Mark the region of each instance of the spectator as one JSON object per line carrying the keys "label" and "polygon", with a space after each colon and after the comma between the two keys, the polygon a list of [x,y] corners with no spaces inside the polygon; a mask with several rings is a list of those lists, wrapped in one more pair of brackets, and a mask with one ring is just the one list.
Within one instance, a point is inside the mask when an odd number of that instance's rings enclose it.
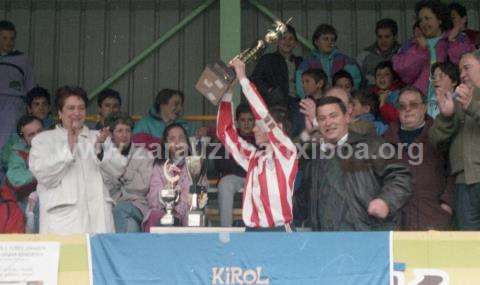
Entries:
{"label": "spectator", "polygon": [[389,123],[396,122],[398,119],[398,111],[395,106],[398,99],[399,92],[400,88],[400,83],[390,61],[388,61],[379,63],[375,69],[375,85],[370,92],[374,94],[378,97],[380,105],[379,106],[380,116],[384,122]]}
{"label": "spectator", "polygon": [[434,124],[430,131],[430,138],[434,147],[439,150],[447,150],[449,154],[452,175],[456,178],[455,195],[456,224],[460,230],[480,230],[480,130],[479,120],[480,114],[480,52],[477,51],[463,55],[459,63],[462,83],[455,90],[456,96],[449,92],[440,92],[439,88],[436,94],[440,110],[440,114],[435,119]]}
{"label": "spectator", "polygon": [[[6,174],[6,178],[0,190],[0,195],[3,201],[9,201],[13,203],[10,206],[11,210],[7,211],[7,215],[14,220],[10,220],[10,228],[3,232],[32,233],[38,233],[38,197],[35,192],[37,184],[36,180],[28,168],[28,160],[32,139],[43,130],[42,121],[36,117],[29,115],[24,115],[19,120],[17,124],[17,134],[22,139],[12,146],[12,152],[8,160],[8,170]],[[1,207],[6,207],[2,202]],[[13,213],[23,213],[17,215]],[[30,227],[26,228],[27,223]]]}
{"label": "spectator", "polygon": [[295,83],[295,74],[299,64],[303,61],[302,57],[296,56],[292,52],[298,45],[296,32],[293,26],[287,25],[287,32],[278,40],[277,47],[277,52],[266,54],[260,58],[250,78],[255,84],[268,105],[280,104],[287,105],[290,110],[293,127],[293,133],[295,134],[300,132],[303,126],[302,116],[299,112],[299,99],[296,94]]}
{"label": "spectator", "polygon": [[[218,198],[220,217],[220,225],[223,227],[228,227],[232,226],[232,213],[234,198],[234,194],[243,190],[246,172],[233,158],[230,154],[225,152],[225,147],[222,147],[218,154],[222,158],[215,160],[216,169],[221,177],[218,184]],[[246,104],[242,104],[237,107],[235,114],[237,130],[240,137],[248,143],[254,145],[255,141],[253,133],[253,128],[255,124],[254,118],[249,106]]]}
{"label": "spectator", "polygon": [[431,65],[437,62],[450,61],[457,65],[461,56],[465,53],[473,50],[474,46],[466,36],[461,32],[462,26],[457,22],[455,26],[452,26],[448,8],[438,0],[420,0],[415,7],[415,12],[419,22],[419,27],[415,29],[414,38],[406,43],[392,59],[394,68],[405,84],[414,86],[428,97],[427,113],[433,118],[439,113],[438,107],[435,96],[433,84],[429,81]]}
{"label": "spectator", "polygon": [[229,63],[234,68],[244,93],[256,120],[256,124],[253,130],[258,149],[240,138],[236,129],[233,124],[233,111],[231,90],[223,96],[219,107],[217,123],[217,135],[219,139],[241,167],[247,172],[246,177],[242,212],[243,220],[247,231],[281,231],[290,232],[293,218],[292,209],[292,201],[294,181],[297,173],[297,149],[287,135],[290,127],[286,111],[279,108],[273,108],[269,111],[253,84],[245,77],[245,64],[236,58]]}
{"label": "spectator", "polygon": [[417,89],[413,87],[405,87],[401,92],[398,100],[399,122],[393,122],[384,137],[388,142],[397,147],[402,144],[407,147],[398,148],[400,158],[409,168],[412,175],[413,196],[402,209],[402,230],[414,231],[429,230],[449,230],[453,209],[453,183],[448,183],[447,162],[445,154],[437,151],[433,148],[428,139],[428,133],[433,123],[432,119],[426,115],[426,97]]}
{"label": "spectator", "polygon": [[384,124],[381,120],[378,120],[379,114],[379,104],[378,99],[375,95],[367,93],[363,90],[355,92],[352,100],[353,106],[352,117],[352,121],[364,121],[369,122],[374,124],[376,130],[376,134],[379,136],[383,135],[388,128],[388,125]]}
{"label": "spectator", "polygon": [[[298,101],[295,88],[295,73],[297,68],[303,59],[293,54],[293,50],[298,46],[297,35],[293,26],[287,25],[287,32],[277,41],[277,51],[263,55],[259,60],[250,78],[255,84],[263,97],[268,104],[284,104],[293,105],[298,107]],[[278,98],[271,97],[278,94]]]}
{"label": "spectator", "polygon": [[376,68],[379,63],[386,61],[390,61],[392,57],[398,50],[401,47],[397,41],[398,25],[393,19],[385,18],[378,21],[375,28],[376,42],[363,50],[357,57],[357,61],[366,80],[368,85],[375,85],[375,80]]}
{"label": "spectator", "polygon": [[6,20],[0,21],[0,60],[3,64],[0,64],[0,91],[0,122],[0,150],[14,130],[19,117],[23,114],[25,106],[24,102],[26,93],[34,87],[33,69],[26,55],[15,49],[15,42],[17,34],[14,24]]}
{"label": "spectator", "polygon": [[104,120],[103,124],[108,128],[111,133],[111,148],[109,153],[105,155],[105,160],[118,160],[118,162],[110,165],[116,165],[117,167],[108,167],[110,164],[103,164],[102,170],[104,175],[104,182],[108,188],[115,204],[113,211],[113,215],[116,232],[140,232],[142,222],[148,210],[148,205],[146,197],[149,189],[153,163],[153,157],[144,148],[137,146],[131,142],[132,138],[133,120],[127,115],[123,113],[110,113]]}
{"label": "spectator", "polygon": [[325,73],[320,69],[308,69],[302,73],[302,80],[304,91],[306,98],[310,98],[316,100],[322,97],[327,84],[327,78]]}
{"label": "spectator", "polygon": [[337,38],[337,32],[333,26],[326,24],[321,24],[316,29],[313,35],[312,39],[315,49],[312,53],[311,57],[304,60],[299,67],[296,73],[296,86],[297,94],[300,98],[304,98],[302,79],[301,75],[306,70],[312,68],[318,68],[323,70],[327,76],[329,84],[332,84],[333,75],[340,70],[343,69],[349,73],[352,77],[354,82],[353,87],[356,91],[360,87],[362,79],[360,70],[355,61],[350,58],[338,50],[335,46]]}
{"label": "spectator", "polygon": [[443,63],[437,63],[433,64],[431,69],[432,77],[430,80],[433,82],[436,93],[442,94],[447,92],[451,94],[453,93],[455,89],[460,83],[460,78],[459,71],[457,66],[449,62]]}
{"label": "spectator", "polygon": [[[49,92],[45,89],[37,86],[30,90],[27,94],[26,98],[27,108],[26,110],[28,115],[34,116],[42,120],[44,129],[50,129],[54,127],[55,121],[51,115],[51,105],[50,96]],[[7,170],[9,157],[12,152],[12,147],[23,139],[16,133],[11,134],[7,142],[3,147],[0,155],[1,157],[1,161],[5,171]]]}
{"label": "spectator", "polygon": [[[164,151],[161,153],[165,155],[165,159],[156,159],[154,165],[150,185],[150,189],[147,195],[148,207],[148,211],[144,218],[142,226],[144,231],[149,232],[151,227],[160,226],[160,220],[165,214],[165,206],[159,201],[159,192],[166,187],[173,187],[180,192],[180,197],[178,202],[175,206],[173,212],[175,219],[175,225],[188,226],[188,212],[192,204],[190,192],[191,183],[185,163],[185,157],[189,155],[188,136],[186,129],[180,124],[176,123],[172,123],[164,129],[163,137],[165,138]],[[173,176],[178,176],[178,180],[171,185],[165,176],[164,167],[168,160],[167,171]],[[202,186],[208,188],[208,181],[205,175],[200,182]],[[206,205],[206,201],[203,197],[200,207],[201,208]]]}
{"label": "spectator", "polygon": [[352,76],[346,71],[344,70],[340,70],[334,74],[332,81],[332,86],[341,88],[342,89],[346,91],[347,93],[352,94],[353,88],[353,84],[354,84]]}
{"label": "spectator", "polygon": [[[352,118],[353,109],[353,105],[352,98],[351,94],[346,92],[345,90],[338,87],[333,87],[326,91],[325,95],[328,97],[335,97],[341,100],[346,107],[346,111],[349,118]],[[349,130],[359,134],[371,136],[376,136],[376,130],[375,125],[371,122],[360,120],[349,120]],[[318,106],[317,104],[315,111],[318,111]],[[316,116],[318,119],[318,112],[316,112]]]}
{"label": "spectator", "polygon": [[108,115],[112,113],[116,113],[120,111],[122,104],[121,96],[118,92],[112,89],[106,89],[99,93],[97,98],[98,112],[98,119],[93,129],[100,130],[104,127],[105,123],[105,119]]}
{"label": "spectator", "polygon": [[[311,226],[314,231],[341,231],[390,230],[397,229],[400,225],[400,210],[407,201],[411,194],[411,179],[410,174],[406,166],[396,161],[384,159],[380,154],[380,148],[383,141],[378,138],[363,136],[349,130],[350,116],[344,103],[340,99],[330,96],[319,99],[317,106],[317,118],[322,136],[320,147],[318,151],[320,155],[324,155],[308,161],[302,181],[302,188],[307,189],[310,198],[309,205]],[[352,154],[347,156],[345,150],[352,149],[356,150],[360,148],[367,149],[363,156]]]}
{"label": "spectator", "polygon": [[108,130],[104,129],[100,132],[89,130],[84,124],[88,99],[85,91],[78,87],[63,86],[56,91],[55,103],[61,123],[56,129],[45,131],[35,137],[32,143],[29,159],[30,170],[38,181],[37,190],[40,206],[40,233],[51,234],[98,233],[106,233],[114,231],[112,212],[112,206],[113,202],[104,184],[100,169],[101,163],[111,163],[103,160],[103,144],[108,136]]}
{"label": "spectator", "polygon": [[454,26],[461,26],[461,32],[465,33],[472,43],[479,49],[480,43],[480,32],[477,30],[473,30],[468,28],[468,22],[467,11],[465,7],[461,4],[457,2],[452,2],[448,7],[450,11],[450,15]]}
{"label": "spectator", "polygon": [[[162,89],[157,95],[155,99],[154,106],[149,110],[149,114],[138,122],[136,124],[133,130],[134,134],[134,142],[142,143],[151,141],[158,142],[162,139],[162,135],[166,127],[173,123],[179,124],[186,129],[189,136],[195,133],[191,125],[186,121],[180,118],[183,111],[184,95],[181,91],[170,89]],[[135,137],[141,137],[140,139],[136,139]]]}

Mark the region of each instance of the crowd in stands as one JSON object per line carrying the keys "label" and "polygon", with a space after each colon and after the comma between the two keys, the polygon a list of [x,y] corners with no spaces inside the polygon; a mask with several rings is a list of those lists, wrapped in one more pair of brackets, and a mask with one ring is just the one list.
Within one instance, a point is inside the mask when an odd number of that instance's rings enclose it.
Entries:
{"label": "crowd in stands", "polygon": [[[215,136],[208,139],[221,145],[220,149],[209,147],[209,178],[216,180],[220,226],[229,227],[236,222],[232,216],[236,193],[242,193],[242,223],[249,230],[291,231],[303,227],[316,231],[421,230],[480,230],[480,49],[480,32],[470,29],[465,7],[458,3],[446,5],[437,0],[419,0],[415,6],[416,21],[411,30],[411,37],[403,44],[398,42],[398,25],[393,19],[380,19],[375,26],[376,41],[360,52],[356,58],[349,57],[336,47],[339,34],[333,25],[320,23],[312,35],[313,50],[305,59],[293,53],[299,42],[294,27],[290,26],[277,44],[277,51],[260,56],[252,73],[247,77],[244,64],[238,60],[231,61],[246,101],[234,108],[231,89],[224,95],[219,105]],[[181,90],[163,89],[159,91],[147,115],[137,122],[123,112],[120,93],[111,89],[104,90],[97,96],[98,112],[97,121],[92,124],[86,122],[88,100],[86,92],[80,87],[62,86],[55,92],[52,106],[49,90],[34,85],[32,68],[26,56],[15,49],[16,28],[10,21],[0,21],[0,157],[2,172],[0,191],[0,233],[83,233],[142,232],[159,225],[167,210],[158,195],[165,187],[175,187],[180,194],[173,210],[176,226],[187,226],[187,213],[192,205],[190,189],[192,183],[184,160],[211,132],[205,127],[196,128],[182,117],[184,102],[188,97]],[[211,186],[205,174],[198,184],[205,189]],[[201,208],[211,203],[204,195],[200,200]]]}

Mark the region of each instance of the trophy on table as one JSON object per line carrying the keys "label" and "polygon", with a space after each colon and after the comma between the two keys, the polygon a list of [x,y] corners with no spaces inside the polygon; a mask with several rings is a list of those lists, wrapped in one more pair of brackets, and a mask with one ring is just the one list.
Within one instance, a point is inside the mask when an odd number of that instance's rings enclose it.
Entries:
{"label": "trophy on table", "polygon": [[193,155],[187,156],[185,159],[185,164],[187,171],[189,177],[191,182],[190,190],[191,198],[191,207],[188,213],[188,226],[197,227],[201,227],[206,226],[206,219],[203,207],[200,203],[207,193],[207,189],[203,186],[198,185],[201,180],[205,178],[206,172],[206,165],[205,156],[197,153],[195,145],[192,142],[192,149]]}
{"label": "trophy on table", "polygon": [[166,187],[160,190],[159,194],[159,200],[161,204],[165,206],[166,213],[164,215],[160,220],[160,225],[165,226],[174,226],[174,217],[172,213],[173,208],[179,200],[180,195],[179,190],[177,186],[177,182],[178,182],[180,178],[180,174],[173,175],[171,174],[172,170],[171,169],[176,166],[168,160],[164,163],[163,168],[164,176],[167,181]]}
{"label": "trophy on table", "polygon": [[[236,79],[236,77],[234,69],[228,66],[223,61],[219,60],[206,66],[195,86],[195,88],[213,104],[218,106],[218,103]],[[267,44],[271,44],[277,41],[287,30],[287,24],[291,21],[291,17],[286,23],[279,21],[274,21],[274,28],[268,31],[264,38],[265,39],[258,40],[254,46],[243,51],[235,57],[239,59],[245,63],[255,58],[260,51],[264,50]]]}

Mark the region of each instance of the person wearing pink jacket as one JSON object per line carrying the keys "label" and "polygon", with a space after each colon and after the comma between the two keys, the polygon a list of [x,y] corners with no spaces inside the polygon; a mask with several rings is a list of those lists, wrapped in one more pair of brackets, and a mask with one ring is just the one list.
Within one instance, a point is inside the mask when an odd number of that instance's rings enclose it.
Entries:
{"label": "person wearing pink jacket", "polygon": [[428,104],[428,113],[431,117],[435,117],[439,112],[433,85],[430,81],[431,76],[430,71],[431,65],[437,62],[444,62],[449,61],[458,65],[461,56],[466,53],[474,50],[474,45],[465,34],[461,33],[461,27],[458,23],[453,27],[447,6],[436,0],[423,0],[416,3],[415,11],[418,25],[415,27],[413,39],[407,42],[392,59],[394,69],[398,74],[402,81],[408,85],[412,85],[420,90],[427,96]]}

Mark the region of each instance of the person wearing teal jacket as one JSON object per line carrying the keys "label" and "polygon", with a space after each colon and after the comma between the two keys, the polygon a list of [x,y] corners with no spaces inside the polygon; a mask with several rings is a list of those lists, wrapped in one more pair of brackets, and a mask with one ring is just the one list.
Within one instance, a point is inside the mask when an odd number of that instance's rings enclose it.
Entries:
{"label": "person wearing teal jacket", "polygon": [[17,134],[20,140],[12,146],[12,151],[7,161],[8,169],[2,190],[8,188],[11,192],[15,193],[16,201],[23,212],[27,223],[26,231],[32,233],[38,233],[39,217],[38,199],[36,193],[35,194],[37,182],[31,171],[29,169],[28,160],[31,142],[35,136],[43,130],[42,122],[37,117],[29,115],[24,115],[19,120],[17,124]]}
{"label": "person wearing teal jacket", "polygon": [[[34,116],[42,120],[44,130],[45,129],[50,129],[54,127],[55,121],[51,114],[51,105],[50,96],[49,92],[45,89],[41,87],[37,86],[30,90],[27,94],[26,101],[27,105],[26,112],[29,115]],[[13,146],[23,141],[19,135],[15,132],[10,135],[10,136],[5,144],[2,148],[0,152],[0,160],[4,171],[7,171],[9,158],[13,150]]]}
{"label": "person wearing teal jacket", "polygon": [[344,54],[335,47],[335,45],[337,38],[337,32],[333,26],[326,24],[321,24],[316,29],[312,38],[315,48],[312,52],[311,57],[305,59],[299,66],[296,72],[296,87],[297,95],[301,98],[305,97],[301,76],[304,71],[312,68],[321,69],[324,71],[328,78],[329,85],[332,85],[332,79],[334,74],[340,70],[345,70],[352,76],[354,83],[354,90],[359,90],[362,83],[362,75],[359,67],[353,59]]}
{"label": "person wearing teal jacket", "polygon": [[149,111],[148,115],[143,118],[135,124],[133,131],[134,134],[146,134],[158,139],[162,139],[162,133],[167,126],[173,123],[181,124],[187,131],[189,136],[195,135],[195,128],[189,123],[179,117],[183,111],[184,95],[181,91],[170,89],[162,89],[157,95],[155,99],[154,105]]}

